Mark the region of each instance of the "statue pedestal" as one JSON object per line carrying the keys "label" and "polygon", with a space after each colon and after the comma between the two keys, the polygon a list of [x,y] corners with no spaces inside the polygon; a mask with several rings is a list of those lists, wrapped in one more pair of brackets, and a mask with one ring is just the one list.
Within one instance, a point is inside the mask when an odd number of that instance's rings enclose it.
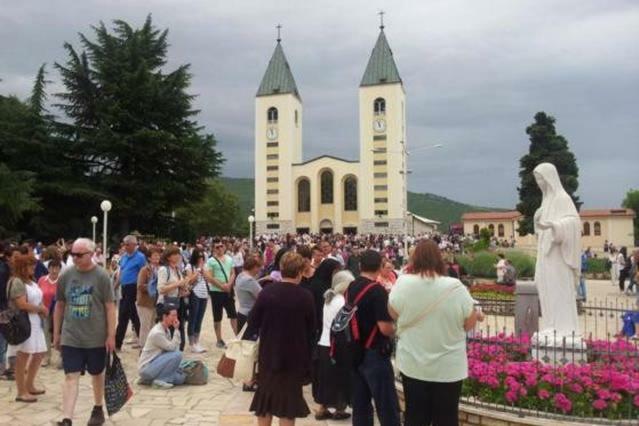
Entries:
{"label": "statue pedestal", "polygon": [[587,362],[586,345],[581,335],[559,336],[556,332],[538,332],[533,335],[531,342],[532,358],[546,364],[557,366],[573,363],[583,363]]}

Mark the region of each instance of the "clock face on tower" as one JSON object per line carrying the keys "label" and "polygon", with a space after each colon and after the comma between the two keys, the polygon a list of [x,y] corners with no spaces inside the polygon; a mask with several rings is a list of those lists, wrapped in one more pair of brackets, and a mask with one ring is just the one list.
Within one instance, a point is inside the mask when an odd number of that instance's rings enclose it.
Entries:
{"label": "clock face on tower", "polygon": [[267,139],[272,140],[273,140],[277,139],[278,135],[278,132],[276,127],[268,127],[266,133],[266,135]]}
{"label": "clock face on tower", "polygon": [[385,132],[386,128],[386,123],[384,119],[375,119],[373,122],[373,127],[374,131],[378,133],[382,133]]}

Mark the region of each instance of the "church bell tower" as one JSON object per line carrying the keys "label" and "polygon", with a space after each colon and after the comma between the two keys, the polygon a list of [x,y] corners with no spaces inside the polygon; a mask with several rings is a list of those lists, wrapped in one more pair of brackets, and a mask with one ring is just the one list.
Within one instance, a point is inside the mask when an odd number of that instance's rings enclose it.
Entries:
{"label": "church bell tower", "polygon": [[360,147],[362,207],[360,211],[362,233],[389,233],[396,234],[405,232],[407,208],[406,161],[406,120],[405,116],[406,100],[405,90],[385,34],[382,20],[379,34],[360,84],[359,93],[359,113]]}
{"label": "church bell tower", "polygon": [[289,65],[283,50],[278,25],[278,34],[277,43],[258,90],[255,100],[255,209],[256,233],[281,233],[294,232],[293,187],[293,177],[292,164],[302,162],[302,101]]}

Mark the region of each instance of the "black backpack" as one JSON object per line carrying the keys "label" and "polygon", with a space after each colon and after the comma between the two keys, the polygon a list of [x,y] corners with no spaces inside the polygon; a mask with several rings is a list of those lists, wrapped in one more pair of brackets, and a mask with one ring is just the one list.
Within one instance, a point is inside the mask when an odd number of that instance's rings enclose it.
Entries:
{"label": "black backpack", "polygon": [[352,303],[349,303],[348,296],[348,289],[345,293],[345,304],[336,315],[332,322],[330,332],[330,357],[334,365],[335,364],[359,366],[363,359],[365,349],[370,349],[379,330],[376,324],[363,345],[356,314],[359,303],[366,293],[377,285],[382,285],[377,282],[372,282],[365,286],[355,297]]}

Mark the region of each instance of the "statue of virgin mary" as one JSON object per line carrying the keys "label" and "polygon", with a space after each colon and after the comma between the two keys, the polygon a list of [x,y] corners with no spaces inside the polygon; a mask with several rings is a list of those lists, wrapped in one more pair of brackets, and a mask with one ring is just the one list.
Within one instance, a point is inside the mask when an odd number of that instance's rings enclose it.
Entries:
{"label": "statue of virgin mary", "polygon": [[581,220],[573,201],[561,184],[557,170],[553,164],[541,163],[533,171],[535,179],[543,195],[541,207],[534,214],[534,225],[538,240],[537,245],[537,256],[535,272],[535,282],[538,289],[541,310],[540,329],[537,339],[560,339],[564,337],[580,336],[576,303],[576,287],[580,272],[581,238]]}

